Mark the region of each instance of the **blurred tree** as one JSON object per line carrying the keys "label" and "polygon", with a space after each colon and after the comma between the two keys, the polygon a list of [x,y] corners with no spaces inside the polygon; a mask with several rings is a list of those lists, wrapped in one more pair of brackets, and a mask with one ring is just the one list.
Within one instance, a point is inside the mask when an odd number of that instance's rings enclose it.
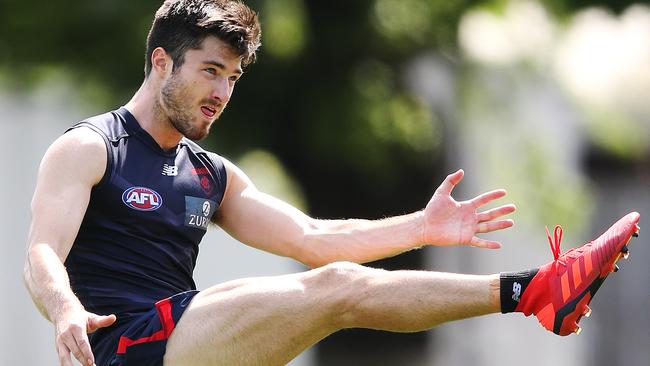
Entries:
{"label": "blurred tree", "polygon": [[[404,88],[400,77],[404,63],[421,50],[436,48],[454,55],[458,20],[467,8],[477,5],[476,1],[391,0],[323,1],[281,0],[271,1],[253,0],[248,3],[260,12],[264,31],[263,46],[259,60],[238,86],[230,107],[207,143],[225,155],[236,157],[253,148],[262,148],[277,154],[304,186],[311,213],[322,217],[345,216],[377,217],[419,209],[441,176],[441,129],[438,119],[420,99]],[[142,80],[144,45],[147,30],[159,1],[98,0],[94,1],[68,0],[27,2],[0,0],[0,74],[12,87],[28,89],[50,70],[63,70],[79,88],[100,88],[106,91],[95,93],[99,110],[124,103]],[[547,5],[561,12],[569,12],[588,5],[600,5],[619,10],[633,1],[546,0]],[[477,4],[501,4],[499,0]]]}

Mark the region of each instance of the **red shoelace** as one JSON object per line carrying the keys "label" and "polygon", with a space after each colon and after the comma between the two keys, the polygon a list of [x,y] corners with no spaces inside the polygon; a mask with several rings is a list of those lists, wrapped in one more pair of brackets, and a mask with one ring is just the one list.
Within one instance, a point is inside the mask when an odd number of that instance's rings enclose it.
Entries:
{"label": "red shoelace", "polygon": [[560,244],[562,239],[563,231],[562,227],[560,225],[556,225],[554,231],[554,238],[552,239],[548,230],[548,227],[545,227],[549,244],[554,256],[554,259],[556,262],[561,254]]}

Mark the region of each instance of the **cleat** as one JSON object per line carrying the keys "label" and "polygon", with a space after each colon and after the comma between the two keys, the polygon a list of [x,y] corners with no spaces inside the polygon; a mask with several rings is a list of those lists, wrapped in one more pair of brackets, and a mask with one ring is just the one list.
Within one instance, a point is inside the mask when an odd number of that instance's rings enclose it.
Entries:
{"label": "cleat", "polygon": [[639,236],[639,234],[637,233],[633,233],[632,236],[636,238],[640,237]]}
{"label": "cleat", "polygon": [[574,331],[575,334],[578,335],[581,333],[582,330],[578,325]]}
{"label": "cleat", "polygon": [[562,237],[562,229],[559,225],[555,227],[552,238],[547,228],[547,236],[554,256],[554,260],[540,267],[521,296],[520,301],[515,310],[528,316],[535,315],[543,327],[556,334],[563,336],[580,333],[581,329],[578,325],[580,318],[591,315],[589,304],[602,284],[610,273],[619,269],[615,262],[629,254],[626,244],[638,230],[639,213],[633,212],[620,219],[598,238],[581,246],[561,253],[560,244]]}
{"label": "cleat", "polygon": [[627,245],[627,244],[622,248],[621,252],[624,259],[627,259],[629,256],[629,249]]}

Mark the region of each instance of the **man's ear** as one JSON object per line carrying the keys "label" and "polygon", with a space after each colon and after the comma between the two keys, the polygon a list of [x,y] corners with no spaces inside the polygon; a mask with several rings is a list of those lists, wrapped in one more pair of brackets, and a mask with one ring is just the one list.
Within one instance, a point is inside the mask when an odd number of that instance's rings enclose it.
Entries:
{"label": "man's ear", "polygon": [[161,47],[158,47],[153,50],[151,57],[152,66],[152,70],[154,70],[158,73],[162,75],[167,75],[165,74],[171,73],[173,66],[173,61],[167,52]]}

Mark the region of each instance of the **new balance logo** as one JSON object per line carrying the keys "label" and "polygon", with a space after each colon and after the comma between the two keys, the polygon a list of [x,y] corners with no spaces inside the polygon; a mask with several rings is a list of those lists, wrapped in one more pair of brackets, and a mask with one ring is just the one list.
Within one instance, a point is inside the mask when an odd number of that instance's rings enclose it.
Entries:
{"label": "new balance logo", "polygon": [[517,282],[514,282],[513,285],[513,292],[512,299],[517,302],[521,301],[520,300],[521,290],[521,284]]}
{"label": "new balance logo", "polygon": [[168,164],[164,164],[163,167],[162,171],[162,175],[167,176],[177,176],[178,174],[178,167],[176,166],[169,166]]}

